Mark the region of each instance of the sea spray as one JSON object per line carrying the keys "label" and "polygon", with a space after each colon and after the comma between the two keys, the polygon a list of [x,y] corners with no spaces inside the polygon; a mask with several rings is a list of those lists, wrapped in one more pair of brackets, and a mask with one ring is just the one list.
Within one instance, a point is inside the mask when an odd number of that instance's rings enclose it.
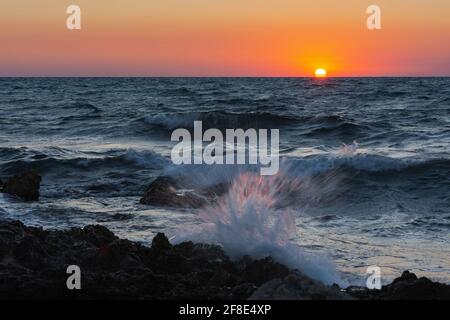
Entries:
{"label": "sea spray", "polygon": [[201,210],[199,214],[204,223],[202,232],[198,236],[201,240],[220,244],[233,259],[246,255],[256,258],[262,258],[270,256],[276,260],[292,268],[296,268],[307,275],[328,284],[336,283],[343,284],[332,262],[324,257],[305,252],[302,248],[290,241],[296,235],[297,229],[295,218],[298,211],[279,205],[286,202],[287,191],[298,192],[306,186],[301,178],[290,178],[282,173],[269,177],[265,177],[253,172],[242,172],[233,180],[228,193],[211,206]]}

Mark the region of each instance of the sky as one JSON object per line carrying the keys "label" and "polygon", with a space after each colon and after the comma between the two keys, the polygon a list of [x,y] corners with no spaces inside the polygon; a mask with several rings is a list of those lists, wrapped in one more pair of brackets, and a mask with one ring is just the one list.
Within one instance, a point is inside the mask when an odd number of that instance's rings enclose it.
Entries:
{"label": "sky", "polygon": [[[450,0],[310,0],[69,0],[2,0],[0,4],[0,76],[300,76],[311,76],[316,68],[325,68],[331,76],[450,76]],[[381,30],[369,30],[366,26],[367,6],[377,4],[381,9]],[[81,9],[81,30],[66,29],[67,7],[76,3]]]}

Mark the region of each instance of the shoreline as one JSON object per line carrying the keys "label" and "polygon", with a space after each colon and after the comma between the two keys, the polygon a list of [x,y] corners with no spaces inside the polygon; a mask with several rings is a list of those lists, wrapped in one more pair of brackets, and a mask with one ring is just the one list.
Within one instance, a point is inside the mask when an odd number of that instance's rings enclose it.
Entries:
{"label": "shoreline", "polygon": [[[269,257],[257,260],[245,256],[237,260],[231,260],[219,246],[187,242],[171,245],[163,233],[157,233],[150,247],[124,239],[120,239],[104,226],[91,225],[63,230],[44,230],[40,228],[25,226],[21,221],[0,220],[0,295],[0,299],[119,299],[172,300],[242,300],[246,299],[265,300],[336,300],[359,299],[368,300],[417,299],[450,299],[450,285],[434,282],[424,277],[419,278],[407,271],[380,290],[370,290],[366,288],[353,286],[342,288],[336,285],[327,286],[279,263]],[[81,290],[69,290],[66,285],[68,265],[78,265],[81,271]]]}

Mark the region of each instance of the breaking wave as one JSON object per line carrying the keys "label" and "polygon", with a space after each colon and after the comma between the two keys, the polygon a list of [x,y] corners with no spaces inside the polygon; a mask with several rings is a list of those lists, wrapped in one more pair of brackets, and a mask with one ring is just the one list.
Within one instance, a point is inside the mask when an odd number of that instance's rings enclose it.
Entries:
{"label": "breaking wave", "polygon": [[122,167],[125,169],[131,166],[143,168],[161,168],[167,165],[171,160],[151,150],[138,151],[133,149],[121,150],[113,150],[102,153],[87,153],[68,150],[57,148],[49,148],[43,151],[30,150],[25,148],[15,149],[17,148],[1,148],[0,153],[9,160],[2,163],[2,172],[5,174],[13,174],[22,170],[30,168],[36,169],[41,173],[45,173],[51,171],[56,171],[66,168],[82,170],[97,170],[107,167]]}
{"label": "breaking wave", "polygon": [[294,118],[285,116],[277,115],[267,112],[234,113],[219,111],[212,111],[210,112],[178,113],[172,114],[160,114],[144,117],[144,121],[148,124],[156,127],[160,127],[170,129],[181,128],[193,128],[193,121],[203,121],[203,125],[209,128],[255,128],[263,127],[266,128],[270,128],[281,125],[286,125],[295,121]]}
{"label": "breaking wave", "polygon": [[248,255],[254,258],[262,258],[270,256],[279,262],[296,269],[311,277],[321,281],[326,284],[337,283],[343,285],[343,282],[336,270],[334,264],[324,256],[306,251],[291,240],[297,234],[296,218],[297,212],[288,208],[278,209],[278,204],[284,201],[285,190],[300,190],[305,187],[302,180],[297,178],[292,179],[282,173],[271,177],[266,177],[250,172],[239,174],[231,185],[228,193],[218,201],[218,203],[202,210],[199,214],[204,224],[204,228],[199,234],[191,236],[202,241],[212,242],[221,245],[230,256],[237,258]]}

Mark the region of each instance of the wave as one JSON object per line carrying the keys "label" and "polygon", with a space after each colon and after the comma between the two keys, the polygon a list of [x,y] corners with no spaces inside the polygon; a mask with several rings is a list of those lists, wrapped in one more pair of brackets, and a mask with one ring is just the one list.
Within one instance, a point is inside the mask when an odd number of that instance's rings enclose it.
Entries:
{"label": "wave", "polygon": [[289,113],[283,113],[277,114],[269,112],[260,112],[236,113],[221,111],[213,111],[209,112],[177,113],[168,113],[146,116],[142,119],[145,124],[149,125],[151,129],[164,131],[169,130],[174,130],[178,128],[185,128],[192,131],[194,121],[202,121],[203,129],[216,128],[220,130],[243,128],[241,129],[255,128],[253,129],[265,128],[269,129],[276,128],[289,130],[297,128],[303,131],[301,135],[307,138],[313,138],[336,137],[340,140],[346,140],[360,138],[364,136],[373,130],[372,126],[362,123],[358,123],[349,117],[337,114],[326,114],[314,116],[306,115],[297,115]]}
{"label": "wave", "polygon": [[182,97],[186,96],[190,96],[190,97],[199,95],[199,93],[193,88],[181,87],[178,87],[174,88],[168,88],[161,91],[162,95],[173,96],[182,96]]}
{"label": "wave", "polygon": [[291,159],[294,164],[293,168],[300,172],[306,172],[309,174],[316,174],[324,172],[334,168],[347,168],[361,171],[374,172],[401,170],[413,164],[414,162],[406,160],[396,159],[382,156],[372,155],[332,156],[326,155],[324,156],[319,156],[303,158]]}
{"label": "wave", "polygon": [[87,110],[91,112],[92,113],[97,113],[101,112],[101,109],[98,107],[88,102],[86,102],[78,101],[65,106],[64,105],[64,109],[75,109],[78,111],[81,109]]}
{"label": "wave", "polygon": [[317,123],[328,124],[339,124],[344,123],[351,120],[351,119],[341,114],[321,114],[313,116],[306,118],[313,122]]}
{"label": "wave", "polygon": [[297,232],[295,211],[287,209],[279,210],[276,204],[283,200],[285,189],[290,188],[293,184],[289,176],[280,175],[271,177],[262,177],[257,174],[248,172],[239,174],[234,180],[227,194],[215,204],[201,210],[199,215],[203,222],[201,232],[189,234],[184,231],[176,237],[178,242],[184,238],[204,242],[211,242],[221,245],[230,256],[237,258],[247,255],[257,258],[263,258],[270,256],[276,260],[289,266],[300,270],[309,276],[328,284],[337,283],[342,285],[343,282],[336,270],[335,265],[323,255],[305,251],[291,240]]}
{"label": "wave", "polygon": [[247,106],[257,104],[268,103],[272,103],[276,102],[271,100],[273,100],[273,96],[269,94],[262,94],[260,95],[249,98],[240,97],[220,98],[216,98],[215,97],[214,102],[231,105],[233,106],[238,105]]}
{"label": "wave", "polygon": [[[200,231],[191,233],[184,229],[177,232],[177,241],[189,239],[220,244],[231,257],[239,257],[247,255],[257,258],[271,256],[276,260],[283,263],[327,284],[343,282],[332,262],[312,249],[307,251],[305,247],[300,247],[291,241],[302,227],[296,220],[301,209],[330,200],[330,196],[343,192],[342,180],[339,175],[340,169],[373,173],[399,171],[403,174],[403,170],[420,170],[441,167],[450,170],[450,159],[432,159],[428,160],[398,159],[376,155],[356,154],[357,144],[353,146],[344,146],[342,154],[296,159],[284,159],[279,173],[274,176],[262,177],[249,168],[241,167],[240,171],[234,171],[230,167],[218,166],[213,167],[201,166],[197,167],[207,178],[203,181],[208,182],[220,176],[230,181],[228,192],[212,205],[201,209],[199,216],[203,223]],[[433,228],[446,228],[449,224],[433,217]],[[181,170],[186,174],[199,178],[199,171]],[[424,223],[422,218],[412,221],[420,226]],[[327,215],[321,219],[334,219],[337,215]],[[300,200],[300,206],[294,206],[292,200]],[[195,178],[197,183],[204,180]],[[434,224],[437,219],[439,226]]]}
{"label": "wave", "polygon": [[290,167],[293,174],[308,175],[319,174],[330,170],[337,169],[349,170],[355,173],[360,172],[370,174],[390,174],[394,173],[403,174],[434,173],[440,173],[444,174],[450,172],[450,159],[440,158],[435,158],[423,160],[408,158],[404,159],[392,158],[378,155],[368,154],[360,154],[348,156],[332,156],[328,155],[322,156],[311,156],[304,158],[289,158],[291,163]]}
{"label": "wave", "polygon": [[144,117],[144,122],[155,127],[159,127],[168,129],[185,128],[193,128],[193,121],[202,121],[205,128],[217,128],[221,129],[230,128],[271,128],[295,123],[295,118],[290,116],[278,115],[267,112],[233,113],[221,111],[212,111],[210,112],[176,113],[172,114],[160,114]]}
{"label": "wave", "polygon": [[[289,177],[289,182],[276,180],[272,182],[272,186],[283,185],[277,189],[283,194],[276,197],[279,201],[273,206],[279,208],[313,206],[319,203],[331,203],[350,190],[356,191],[361,188],[361,183],[366,184],[380,183],[385,184],[390,180],[404,181],[405,184],[417,189],[417,183],[426,186],[445,190],[446,178],[450,173],[450,159],[432,159],[428,160],[406,159],[398,159],[375,155],[360,154],[350,155],[333,154],[329,155],[310,156],[302,158],[288,157],[281,158],[278,176]],[[260,170],[260,165],[190,165],[174,166],[170,165],[165,168],[163,174],[181,181],[188,181],[189,185],[185,188],[207,188],[222,185],[231,186],[240,175],[247,174],[257,174]],[[346,149],[352,149],[350,145]]]}
{"label": "wave", "polygon": [[128,162],[130,162],[138,166],[145,167],[153,167],[157,166],[166,165],[171,161],[167,158],[153,151],[137,151],[133,149],[128,149],[125,154],[119,157]]}
{"label": "wave", "polygon": [[383,89],[381,90],[377,90],[374,94],[375,97],[380,98],[393,98],[410,95],[411,93],[410,91],[392,90],[387,90]]}
{"label": "wave", "polygon": [[44,152],[22,148],[0,148],[0,153],[2,160],[1,170],[3,174],[13,174],[29,168],[37,169],[41,173],[53,171],[57,172],[62,169],[81,170],[98,170],[103,168],[120,167],[128,168],[132,166],[139,168],[154,169],[159,169],[165,166],[169,163],[169,159],[151,150],[137,151],[133,149],[123,150],[111,150],[104,153],[88,153],[78,152],[57,148],[47,148]]}
{"label": "wave", "polygon": [[272,127],[276,125],[303,124],[312,124],[321,126],[325,129],[348,124],[352,124],[352,119],[339,114],[325,114],[312,116],[306,115],[301,116],[290,114],[277,114],[262,111],[258,112],[250,112],[236,113],[221,111],[211,111],[207,112],[175,113],[165,113],[143,117],[144,122],[151,125],[165,127],[170,129],[174,129],[180,127],[193,127],[193,121],[203,121],[205,125],[212,127],[214,126],[218,127],[236,128],[244,126],[254,125],[258,126],[269,125]]}
{"label": "wave", "polygon": [[311,137],[320,138],[332,136],[338,136],[342,138],[341,140],[346,140],[352,137],[359,138],[371,129],[369,125],[364,123],[360,123],[349,117],[339,114],[323,114],[315,116],[302,118],[302,123],[308,131],[304,135]]}
{"label": "wave", "polygon": [[[346,150],[353,150],[353,145],[349,145],[331,153],[299,157],[288,154],[280,159],[280,168],[288,168],[291,175],[302,176],[309,176],[326,172],[333,169],[345,169],[370,173],[379,173],[384,172],[388,173],[397,171],[400,172],[405,170],[414,171],[441,171],[446,172],[450,170],[450,159],[444,158],[434,158],[423,160],[412,158],[394,158],[373,154],[345,154]],[[217,181],[240,173],[246,171],[252,171],[256,172],[260,169],[260,165],[236,165],[232,166],[228,165],[183,165],[179,166],[171,166],[166,169],[169,174],[190,174],[198,176],[205,176],[205,180]]]}
{"label": "wave", "polygon": [[367,129],[367,127],[359,125],[353,123],[345,122],[346,123],[341,123],[334,125],[321,127],[311,130],[306,136],[323,136],[336,135],[342,137],[351,137],[349,136],[360,137]]}

